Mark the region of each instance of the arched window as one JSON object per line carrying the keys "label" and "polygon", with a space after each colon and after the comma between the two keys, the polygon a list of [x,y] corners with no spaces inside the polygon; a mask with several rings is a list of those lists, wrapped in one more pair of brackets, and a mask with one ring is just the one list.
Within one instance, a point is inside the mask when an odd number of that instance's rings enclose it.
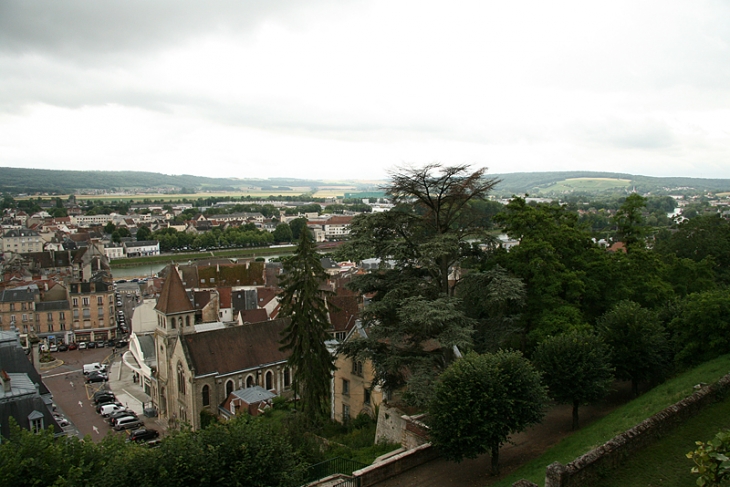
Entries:
{"label": "arched window", "polygon": [[171,327],[172,329],[176,329],[176,318],[172,317],[174,318],[171,318]]}
{"label": "arched window", "polygon": [[265,385],[267,390],[269,390],[273,389],[273,374],[270,370],[266,373],[265,380]]}
{"label": "arched window", "polygon": [[182,364],[178,361],[177,368],[177,380],[178,392],[182,395],[186,394],[185,393],[185,379],[184,370]]}
{"label": "arched window", "polygon": [[226,397],[228,397],[233,391],[234,383],[232,380],[228,380],[226,383]]}
{"label": "arched window", "polygon": [[186,327],[189,327],[190,325],[190,316],[188,316],[190,315],[186,316],[185,321],[186,319]]}
{"label": "arched window", "polygon": [[252,375],[249,375],[246,380],[246,387],[249,388],[254,386],[254,379]]}
{"label": "arched window", "polygon": [[284,388],[289,388],[291,385],[291,381],[290,370],[289,368],[285,368],[284,371]]}
{"label": "arched window", "polygon": [[208,385],[204,385],[202,389],[202,402],[203,406],[209,406],[210,402],[210,390]]}

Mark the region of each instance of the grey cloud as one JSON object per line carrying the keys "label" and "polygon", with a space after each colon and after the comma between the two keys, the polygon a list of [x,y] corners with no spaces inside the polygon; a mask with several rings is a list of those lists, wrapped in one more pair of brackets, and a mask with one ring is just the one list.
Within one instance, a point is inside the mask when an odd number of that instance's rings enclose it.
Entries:
{"label": "grey cloud", "polygon": [[573,128],[579,139],[584,143],[620,149],[640,149],[649,150],[670,148],[676,144],[677,140],[670,127],[663,121],[652,120],[634,121],[615,119],[611,119],[600,123],[585,123]]}
{"label": "grey cloud", "polygon": [[259,2],[252,1],[216,0],[208,2],[191,2],[168,0],[87,1],[83,0],[45,1],[3,0],[0,4],[0,51],[16,54],[45,53],[87,61],[102,54],[154,49],[175,44],[211,31],[226,31],[238,34],[245,34],[265,19],[275,16],[285,22],[294,22],[308,11],[315,11],[323,4],[334,4],[335,0],[320,0],[305,2],[286,0]]}

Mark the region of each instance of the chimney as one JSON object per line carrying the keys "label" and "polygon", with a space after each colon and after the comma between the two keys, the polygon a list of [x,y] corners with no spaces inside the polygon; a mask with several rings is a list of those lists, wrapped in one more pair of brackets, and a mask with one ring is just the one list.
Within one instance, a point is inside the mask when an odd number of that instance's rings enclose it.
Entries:
{"label": "chimney", "polygon": [[8,393],[11,391],[11,380],[9,376],[6,371],[3,369],[1,370],[0,371],[0,381],[2,382],[2,386],[3,392]]}

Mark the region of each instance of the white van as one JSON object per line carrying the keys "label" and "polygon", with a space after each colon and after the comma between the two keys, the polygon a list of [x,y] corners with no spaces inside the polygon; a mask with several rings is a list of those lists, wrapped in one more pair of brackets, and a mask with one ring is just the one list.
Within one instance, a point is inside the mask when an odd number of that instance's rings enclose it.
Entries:
{"label": "white van", "polygon": [[126,411],[127,408],[124,406],[112,403],[113,404],[106,404],[100,407],[99,411],[102,417],[106,417],[113,413],[121,411]]}
{"label": "white van", "polygon": [[93,363],[91,364],[87,364],[83,365],[83,374],[86,375],[93,372],[106,372],[106,368],[105,366],[100,364],[101,363]]}

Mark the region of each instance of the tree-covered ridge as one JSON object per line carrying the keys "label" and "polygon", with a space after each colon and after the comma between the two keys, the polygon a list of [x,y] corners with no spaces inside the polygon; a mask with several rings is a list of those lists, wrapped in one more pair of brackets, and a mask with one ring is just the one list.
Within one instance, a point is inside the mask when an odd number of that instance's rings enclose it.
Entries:
{"label": "tree-covered ridge", "polygon": [[[92,190],[108,190],[163,188],[174,188],[194,191],[207,190],[223,190],[234,191],[253,187],[258,188],[266,187],[275,190],[289,190],[293,187],[307,187],[312,189],[329,185],[323,181],[288,178],[257,179],[253,178],[240,179],[236,178],[212,178],[189,175],[170,175],[152,172],[130,171],[80,171],[33,169],[0,167],[0,191],[14,194],[43,192],[70,193],[85,189]],[[372,186],[352,182],[353,186],[366,188]]]}
{"label": "tree-covered ridge", "polygon": [[[226,191],[235,191],[253,188],[287,191],[293,188],[308,188],[311,192],[328,187],[351,186],[360,191],[370,191],[381,190],[377,183],[366,183],[358,181],[342,181],[334,183],[317,180],[298,179],[282,177],[264,179],[248,178],[212,178],[189,175],[169,175],[151,172],[129,171],[77,171],[33,169],[0,167],[0,191],[12,194],[26,193],[31,194],[47,192],[61,194],[90,190],[106,191],[161,188],[175,189],[180,193],[190,193],[203,190]],[[558,196],[566,194],[604,195],[622,193],[634,189],[641,193],[664,194],[701,194],[705,192],[730,191],[730,179],[720,179],[671,177],[655,177],[607,172],[572,171],[508,173],[494,175],[500,182],[494,188],[493,195],[507,197],[516,194],[528,194],[534,196]],[[583,178],[591,180],[605,179],[621,180],[620,184],[608,185],[605,189],[602,185],[588,184],[582,185],[575,181]]]}

